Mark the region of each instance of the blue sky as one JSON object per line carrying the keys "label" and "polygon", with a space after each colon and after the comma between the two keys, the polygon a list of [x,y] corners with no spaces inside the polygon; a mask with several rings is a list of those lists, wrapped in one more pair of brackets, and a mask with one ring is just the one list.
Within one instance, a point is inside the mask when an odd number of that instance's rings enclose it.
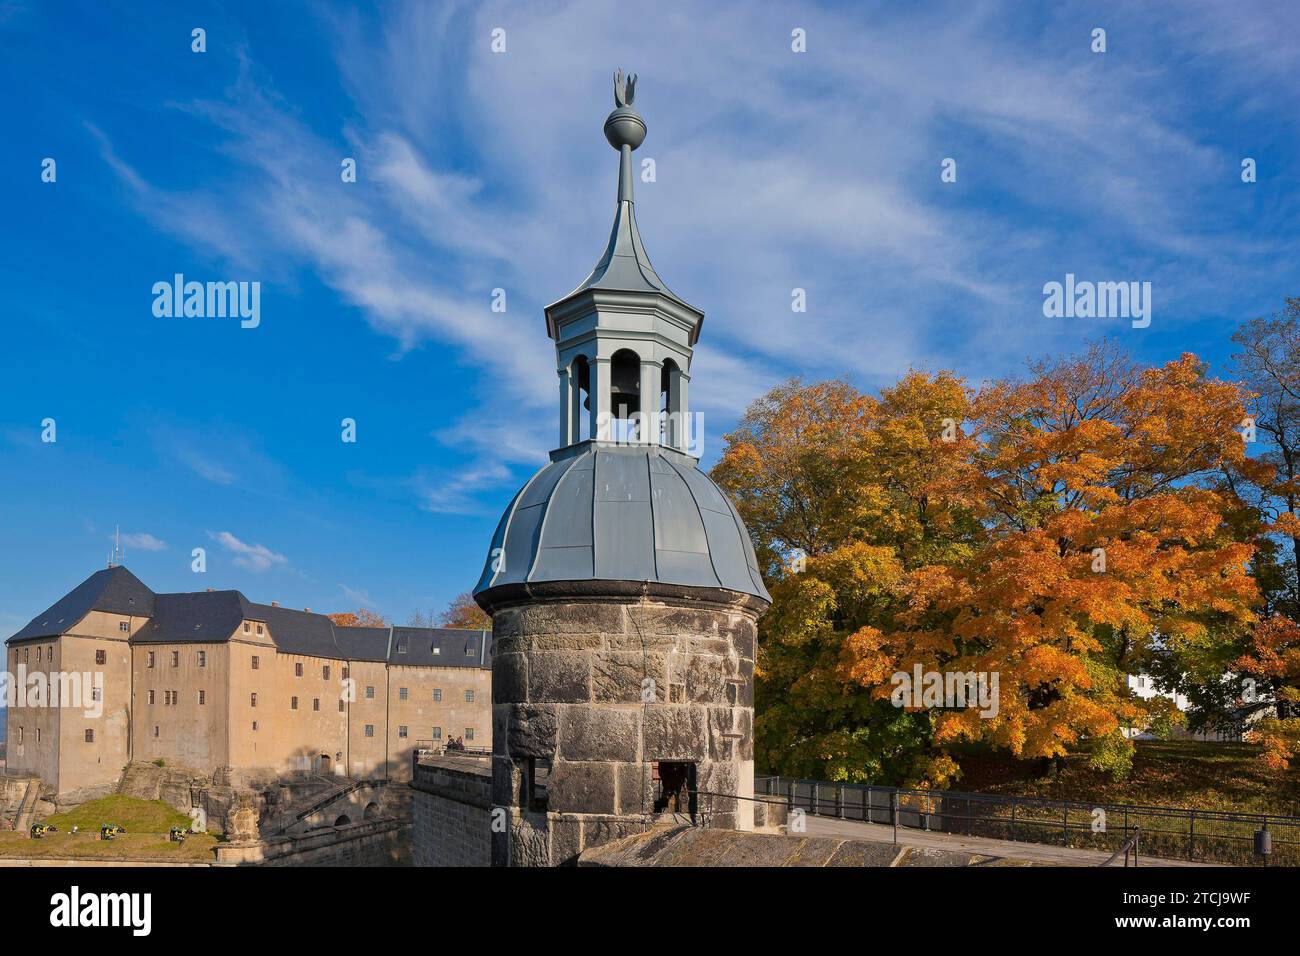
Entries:
{"label": "blue sky", "polygon": [[[0,630],[10,633],[106,561],[115,524],[126,537],[127,565],[156,591],[238,587],[253,599],[332,612],[368,605],[403,623],[414,608],[439,608],[476,580],[497,515],[556,440],[555,368],[540,309],[578,284],[599,256],[613,211],[616,159],[600,135],[615,67],[634,70],[657,180],[636,185],[641,232],[661,276],[707,316],[693,372],[692,401],[706,414],[705,466],[746,404],[782,378],[845,375],[866,389],[890,382],[909,367],[954,369],[976,382],[1107,335],[1151,363],[1194,350],[1222,370],[1234,325],[1298,295],[1300,15],[1293,3],[812,4],[396,3],[368,6],[273,3],[46,3],[0,0],[0,101],[5,119],[0,164],[0,269],[6,345],[0,351]],[[1115,319],[1044,319],[1042,286],[1071,272],[1084,279],[1151,281],[1155,306],[1149,329]],[[154,318],[152,285],[179,272],[191,279],[261,281],[261,326],[248,330],[231,319]],[[191,548],[207,548],[208,573],[190,572]],[[357,158],[358,182],[340,182],[341,158]],[[1241,158],[1257,160],[1259,182],[1241,183]],[[807,289],[808,312],[790,312],[793,287]],[[944,157],[957,159],[957,183],[939,182]],[[340,441],[342,418],[357,420],[358,442]],[[1107,29],[1107,52],[1090,51],[1092,28]],[[40,442],[42,419],[56,419],[57,443]],[[494,287],[507,289],[507,312],[490,311]],[[792,29],[807,31],[807,53],[790,51]],[[191,52],[192,28],[206,29],[207,52]],[[506,30],[506,53],[490,52],[491,30]],[[57,182],[41,182],[43,158],[57,160]]]}

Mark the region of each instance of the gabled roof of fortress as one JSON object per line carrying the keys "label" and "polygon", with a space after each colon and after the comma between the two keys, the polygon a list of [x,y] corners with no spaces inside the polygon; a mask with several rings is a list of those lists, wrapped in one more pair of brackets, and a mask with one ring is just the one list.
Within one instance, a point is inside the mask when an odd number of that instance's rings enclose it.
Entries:
{"label": "gabled roof of fortress", "polygon": [[220,643],[231,639],[245,620],[265,623],[276,649],[283,653],[353,661],[372,661],[411,666],[490,667],[490,640],[486,632],[462,629],[402,627],[338,627],[324,614],[250,602],[239,590],[228,590],[155,594],[124,566],[99,570],[8,639],[7,643],[57,637],[72,630],[92,610],[149,619],[130,639],[131,644]]}

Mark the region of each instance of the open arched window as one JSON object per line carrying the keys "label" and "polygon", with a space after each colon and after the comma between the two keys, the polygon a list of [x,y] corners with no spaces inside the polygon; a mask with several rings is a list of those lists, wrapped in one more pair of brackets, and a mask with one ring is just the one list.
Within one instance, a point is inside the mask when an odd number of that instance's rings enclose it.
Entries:
{"label": "open arched window", "polygon": [[563,414],[567,417],[563,426],[565,429],[566,445],[590,439],[591,377],[589,359],[584,355],[578,355],[569,365],[569,389]]}
{"label": "open arched window", "polygon": [[641,362],[637,352],[624,348],[613,353],[610,364],[610,411],[612,420],[611,437],[616,440],[630,440],[635,427],[635,418],[641,409],[640,392]]}
{"label": "open arched window", "polygon": [[687,434],[687,423],[685,419],[685,378],[679,365],[672,358],[664,360],[661,381],[664,441],[668,446],[679,449],[684,448]]}

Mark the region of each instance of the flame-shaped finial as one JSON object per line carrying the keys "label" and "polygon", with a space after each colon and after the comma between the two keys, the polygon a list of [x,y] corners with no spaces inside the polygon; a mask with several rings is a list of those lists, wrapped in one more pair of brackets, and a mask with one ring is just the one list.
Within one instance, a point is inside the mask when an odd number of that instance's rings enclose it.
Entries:
{"label": "flame-shaped finial", "polygon": [[631,74],[626,77],[622,71],[618,70],[615,75],[614,82],[614,98],[616,107],[631,107],[634,101],[635,93],[636,74]]}

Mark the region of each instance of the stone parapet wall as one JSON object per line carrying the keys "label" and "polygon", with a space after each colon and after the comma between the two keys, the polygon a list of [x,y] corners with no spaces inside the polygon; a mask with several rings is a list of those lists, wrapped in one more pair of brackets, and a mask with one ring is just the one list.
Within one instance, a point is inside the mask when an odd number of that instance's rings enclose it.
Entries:
{"label": "stone parapet wall", "polygon": [[236,844],[217,844],[216,857],[219,864],[274,866],[387,866],[410,865],[411,822],[396,820],[379,820],[323,829],[304,835]]}
{"label": "stone parapet wall", "polygon": [[432,757],[414,763],[411,786],[413,790],[413,865],[432,867],[461,866],[481,867],[491,865],[491,773],[487,760],[476,761],[468,758]]}

